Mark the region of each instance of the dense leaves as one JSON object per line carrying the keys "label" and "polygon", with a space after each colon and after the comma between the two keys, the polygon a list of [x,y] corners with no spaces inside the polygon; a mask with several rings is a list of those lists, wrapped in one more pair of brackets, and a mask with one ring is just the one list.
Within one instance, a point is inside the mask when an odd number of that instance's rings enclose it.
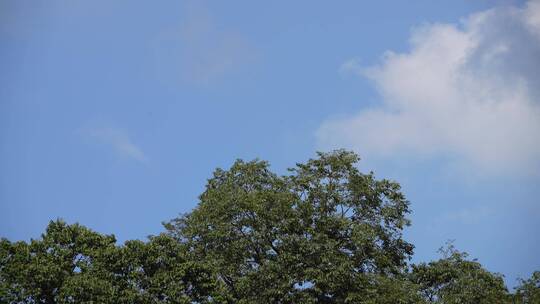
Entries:
{"label": "dense leaves", "polygon": [[540,271],[535,271],[532,275],[530,279],[526,280],[521,280],[520,285],[516,288],[515,303],[540,303]]}
{"label": "dense leaves", "polygon": [[402,238],[402,230],[410,224],[408,218],[409,205],[396,182],[376,179],[372,173],[360,173],[355,165],[359,158],[353,153],[340,150],[332,153],[319,153],[317,158],[297,165],[284,177],[273,173],[265,161],[236,161],[229,170],[217,169],[209,180],[198,205],[194,210],[165,224],[166,231],[145,241],[134,240],[118,246],[114,237],[97,233],[77,224],[69,225],[60,220],[52,221],[40,239],[28,242],[14,242],[4,239],[0,242],[0,303],[373,303],[540,303],[540,272],[535,272],[530,279],[521,281],[514,294],[508,292],[500,275],[489,272],[475,260],[469,260],[466,255],[449,246],[440,260],[416,265],[409,265],[414,246]]}
{"label": "dense leaves", "polygon": [[440,251],[443,253],[443,258],[437,261],[412,266],[413,270],[411,277],[413,282],[419,285],[421,291],[426,300],[431,303],[461,303],[465,304],[500,303],[504,303],[510,299],[502,277],[501,275],[491,273],[483,268],[480,263],[474,260],[467,260],[467,254],[458,251],[451,245],[446,249]]}
{"label": "dense leaves", "polygon": [[195,300],[205,302],[210,295],[209,292],[215,290],[214,280],[207,268],[195,261],[187,260],[183,246],[170,237],[163,235],[151,238],[148,242],[130,241],[120,247],[116,246],[114,237],[101,235],[76,224],[68,225],[62,221],[55,221],[50,223],[41,240],[33,240],[29,243],[22,242],[12,243],[4,238],[1,242],[0,261],[0,303],[191,303]]}
{"label": "dense leaves", "polygon": [[232,301],[294,303],[298,301],[324,303],[345,302],[379,293],[374,292],[382,283],[380,279],[400,281],[408,259],[412,253],[413,246],[401,239],[401,230],[410,223],[404,216],[409,212],[408,203],[400,192],[399,184],[385,180],[376,180],[373,175],[360,173],[354,165],[358,158],[353,153],[341,151],[329,154],[319,154],[319,158],[311,160],[290,170],[291,174],[287,176],[277,176],[270,171],[266,162],[258,161],[248,162],[238,161],[227,171],[217,169],[201,197],[199,206],[191,213],[172,221],[167,226],[171,235],[188,244],[194,254],[201,259],[213,261],[219,278],[227,287],[227,292]]}

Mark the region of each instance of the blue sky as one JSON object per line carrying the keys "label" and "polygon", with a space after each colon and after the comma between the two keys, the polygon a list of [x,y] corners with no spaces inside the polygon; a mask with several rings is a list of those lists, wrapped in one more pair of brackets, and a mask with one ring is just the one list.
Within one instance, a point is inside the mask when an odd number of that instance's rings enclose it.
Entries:
{"label": "blue sky", "polygon": [[436,250],[451,238],[457,247],[479,259],[489,270],[503,273],[510,285],[540,268],[540,186],[540,77],[540,1],[420,1],[342,1],[336,4],[310,1],[213,1],[160,1],[1,1],[0,15],[0,234],[13,240],[38,238],[50,219],[60,218],[83,224],[103,233],[113,233],[122,241],[161,232],[161,222],[191,210],[215,167],[228,167],[236,158],[268,160],[277,172],[314,156],[316,150],[326,151],[342,147],[354,150],[362,156],[361,169],[400,182],[413,208],[412,224],[405,236],[416,245],[414,262],[437,258]]}

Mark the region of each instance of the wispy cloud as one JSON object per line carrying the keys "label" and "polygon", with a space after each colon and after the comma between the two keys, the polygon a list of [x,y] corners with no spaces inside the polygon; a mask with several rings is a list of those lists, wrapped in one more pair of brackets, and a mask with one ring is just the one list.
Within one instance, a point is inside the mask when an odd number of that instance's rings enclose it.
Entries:
{"label": "wispy cloud", "polygon": [[364,67],[361,64],[361,62],[359,58],[351,58],[342,64],[339,69],[339,72],[343,74],[354,73],[352,74],[357,74],[362,71]]}
{"label": "wispy cloud", "polygon": [[455,222],[465,224],[478,224],[478,222],[495,216],[497,215],[495,209],[484,206],[479,206],[477,207],[471,207],[453,211],[448,213],[437,219],[440,222],[438,223],[446,221]]}
{"label": "wispy cloud", "polygon": [[360,66],[357,59],[345,62],[339,71],[357,73],[373,81],[381,96],[381,106],[366,109],[350,117],[326,120],[317,131],[318,142],[323,147],[346,146],[372,158],[384,158],[406,155],[420,157],[444,155],[458,160],[460,164],[488,174],[498,173],[535,172],[540,166],[540,62],[540,1],[531,1],[523,7],[500,7],[468,16],[459,25],[449,24],[429,24],[413,30],[411,38],[411,50],[406,53],[386,52],[380,65],[369,67]]}
{"label": "wispy cloud", "polygon": [[156,56],[158,73],[165,78],[175,79],[194,84],[206,84],[231,74],[245,67],[254,57],[254,50],[244,36],[238,31],[222,25],[217,26],[211,13],[201,4],[185,5],[185,13],[182,20],[176,25],[162,32],[155,41]]}
{"label": "wispy cloud", "polygon": [[107,126],[108,127],[93,127],[84,129],[84,134],[91,137],[101,143],[108,146],[113,149],[115,153],[121,157],[141,162],[146,162],[147,158],[142,149],[133,143],[126,131],[119,128]]}

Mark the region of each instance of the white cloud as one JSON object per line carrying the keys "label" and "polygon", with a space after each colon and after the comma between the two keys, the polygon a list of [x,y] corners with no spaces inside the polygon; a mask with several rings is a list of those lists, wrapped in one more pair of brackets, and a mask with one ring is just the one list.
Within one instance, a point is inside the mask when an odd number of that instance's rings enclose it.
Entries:
{"label": "white cloud", "polygon": [[84,130],[84,133],[93,138],[97,140],[101,143],[110,146],[119,156],[141,162],[146,162],[147,159],[143,151],[136,145],[132,141],[128,135],[124,130],[118,128],[112,127],[94,127],[92,128],[88,128]]}
{"label": "white cloud", "polygon": [[318,143],[325,148],[345,146],[357,150],[363,155],[373,158],[383,158],[406,155],[420,157],[432,157],[443,156],[457,159],[460,164],[487,173],[533,172],[540,166],[540,1],[533,1],[522,8],[512,7],[500,7],[468,16],[459,25],[447,24],[430,24],[414,29],[410,40],[411,50],[407,53],[386,52],[380,65],[366,68],[357,67],[356,60],[347,62],[339,69],[353,70],[373,81],[381,95],[381,106],[374,108],[366,109],[352,116],[324,121],[317,132]]}

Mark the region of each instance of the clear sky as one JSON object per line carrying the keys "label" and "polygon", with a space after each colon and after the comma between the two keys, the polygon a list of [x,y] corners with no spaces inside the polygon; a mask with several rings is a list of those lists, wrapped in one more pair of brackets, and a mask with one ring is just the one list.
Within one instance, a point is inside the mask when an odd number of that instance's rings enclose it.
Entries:
{"label": "clear sky", "polygon": [[377,177],[398,180],[411,203],[413,224],[406,232],[406,238],[416,245],[414,261],[427,261],[438,257],[436,250],[451,238],[457,248],[480,260],[489,270],[503,273],[511,286],[540,267],[540,1],[331,1],[31,1],[0,1],[0,235],[16,241],[39,237],[50,219],[59,218],[83,224],[102,233],[114,233],[120,241],[162,232],[161,222],[190,211],[215,167],[228,167],[236,158],[269,160],[277,173],[316,154],[340,147],[352,149],[362,156],[361,171],[374,170]]}

